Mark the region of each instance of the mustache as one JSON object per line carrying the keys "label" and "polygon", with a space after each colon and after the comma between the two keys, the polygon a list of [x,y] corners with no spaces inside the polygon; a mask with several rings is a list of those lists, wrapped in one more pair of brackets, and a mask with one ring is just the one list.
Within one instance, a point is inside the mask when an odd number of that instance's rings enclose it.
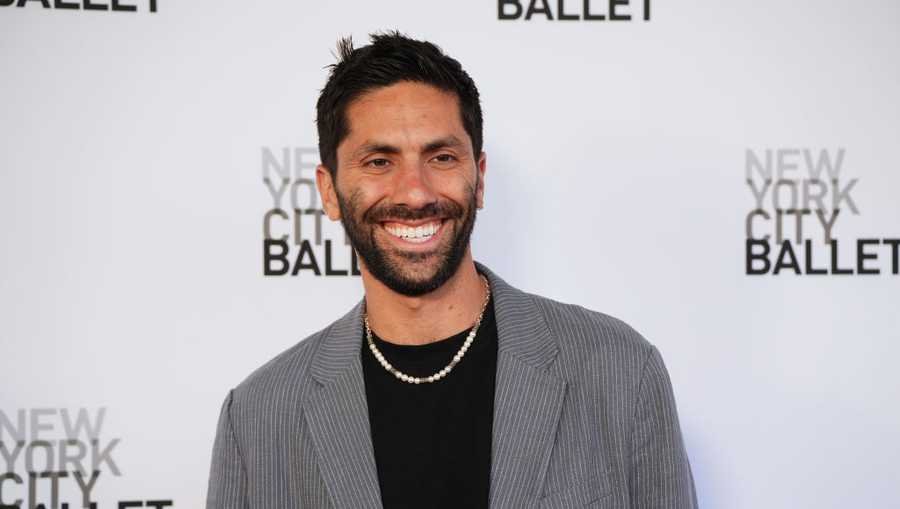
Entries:
{"label": "mustache", "polygon": [[368,223],[377,223],[392,220],[417,220],[435,217],[458,219],[462,218],[464,214],[464,209],[457,203],[450,201],[441,201],[439,202],[432,202],[418,209],[413,209],[405,205],[387,205],[375,207],[367,211],[364,215],[363,220]]}

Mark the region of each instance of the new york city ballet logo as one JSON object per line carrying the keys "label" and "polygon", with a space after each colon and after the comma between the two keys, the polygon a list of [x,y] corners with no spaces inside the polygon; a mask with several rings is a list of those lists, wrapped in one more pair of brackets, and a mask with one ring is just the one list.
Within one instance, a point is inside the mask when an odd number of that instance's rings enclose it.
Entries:
{"label": "new york city ballet logo", "polygon": [[498,0],[497,9],[498,20],[516,20],[573,21],[600,22],[604,21],[625,22],[641,19],[646,22],[651,20],[651,0],[646,0]]}
{"label": "new york city ballet logo", "polygon": [[173,500],[122,500],[108,505],[97,502],[97,486],[108,483],[104,479],[123,476],[115,452],[122,439],[105,437],[102,432],[106,410],[102,407],[95,411],[85,408],[71,410],[64,408],[30,408],[11,411],[0,410],[0,454],[4,467],[0,472],[0,509],[67,509],[72,508],[103,509],[107,507],[120,509],[141,507],[161,509],[174,507]]}
{"label": "new york city ballet logo", "polygon": [[745,218],[745,274],[750,275],[897,275],[900,270],[900,239],[880,236],[852,237],[845,233],[847,223],[862,213],[854,195],[861,179],[845,175],[846,154],[844,148],[826,149],[769,148],[762,150],[746,149],[745,154],[745,171],[746,183],[754,205]]}
{"label": "new york city ballet logo", "polygon": [[271,207],[264,213],[262,222],[263,272],[265,276],[360,276],[356,255],[340,223],[323,221],[324,211],[320,206],[315,181],[315,169],[318,163],[318,152],[316,148],[306,147],[286,147],[278,149],[262,147],[262,179],[271,201]]}
{"label": "new york city ballet logo", "polygon": [[70,10],[93,11],[128,12],[136,13],[143,12],[156,13],[158,9],[157,0],[0,0],[0,7],[13,7],[33,9],[38,8],[45,10]]}

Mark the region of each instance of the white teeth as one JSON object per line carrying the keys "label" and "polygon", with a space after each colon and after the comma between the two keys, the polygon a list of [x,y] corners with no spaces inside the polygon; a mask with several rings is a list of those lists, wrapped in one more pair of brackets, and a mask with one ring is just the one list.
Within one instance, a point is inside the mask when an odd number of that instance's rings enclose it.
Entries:
{"label": "white teeth", "polygon": [[386,225],[385,228],[388,232],[397,237],[409,241],[419,243],[424,242],[431,238],[440,227],[440,222],[438,221],[415,227],[398,226],[396,223],[390,225]]}

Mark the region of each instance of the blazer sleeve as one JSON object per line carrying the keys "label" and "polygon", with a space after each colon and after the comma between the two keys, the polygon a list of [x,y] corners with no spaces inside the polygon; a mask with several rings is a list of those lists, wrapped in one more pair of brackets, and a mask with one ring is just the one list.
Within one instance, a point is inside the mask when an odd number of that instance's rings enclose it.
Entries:
{"label": "blazer sleeve", "polygon": [[233,389],[226,398],[221,408],[213,448],[211,467],[206,504],[206,509],[245,509],[249,507],[247,503],[247,479],[242,456],[232,423],[231,410],[233,399]]}
{"label": "blazer sleeve", "polygon": [[696,494],[691,470],[681,434],[671,382],[659,351],[653,346],[644,366],[633,421],[629,491],[632,509],[697,509]]}

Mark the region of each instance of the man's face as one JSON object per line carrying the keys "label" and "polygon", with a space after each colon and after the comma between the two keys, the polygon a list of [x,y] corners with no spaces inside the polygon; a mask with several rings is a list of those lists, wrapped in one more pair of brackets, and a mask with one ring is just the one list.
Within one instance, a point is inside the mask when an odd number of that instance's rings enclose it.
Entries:
{"label": "man's face", "polygon": [[463,127],[456,95],[421,83],[402,82],[366,93],[350,104],[346,111],[349,133],[337,148],[338,169],[335,183],[323,166],[316,173],[326,211],[332,219],[340,218],[366,269],[377,279],[396,292],[411,296],[421,295],[437,289],[453,276],[466,255],[477,209],[482,205],[485,158],[474,156],[470,138]]}

